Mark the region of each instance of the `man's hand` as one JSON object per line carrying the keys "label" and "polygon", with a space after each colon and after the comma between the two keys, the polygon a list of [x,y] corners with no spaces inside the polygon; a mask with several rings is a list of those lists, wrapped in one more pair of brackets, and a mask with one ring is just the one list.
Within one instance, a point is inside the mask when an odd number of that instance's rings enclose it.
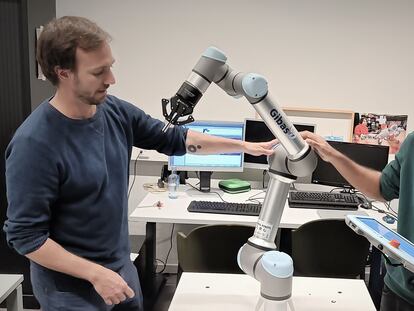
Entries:
{"label": "man's hand", "polygon": [[132,298],[135,295],[133,291],[127,284],[120,275],[113,271],[102,266],[97,266],[96,271],[94,271],[92,279],[90,281],[93,285],[98,294],[102,297],[107,305],[111,305],[118,304],[128,298]]}
{"label": "man's hand", "polygon": [[273,147],[278,143],[277,139],[274,139],[274,140],[266,142],[255,143],[249,142],[245,142],[244,147],[244,152],[250,154],[254,156],[266,155],[268,156],[273,154],[274,152]]}
{"label": "man's hand", "polygon": [[300,133],[302,137],[318,154],[324,161],[331,162],[333,156],[339,152],[331,146],[324,138],[318,135],[308,131],[302,131],[304,132],[300,132]]}

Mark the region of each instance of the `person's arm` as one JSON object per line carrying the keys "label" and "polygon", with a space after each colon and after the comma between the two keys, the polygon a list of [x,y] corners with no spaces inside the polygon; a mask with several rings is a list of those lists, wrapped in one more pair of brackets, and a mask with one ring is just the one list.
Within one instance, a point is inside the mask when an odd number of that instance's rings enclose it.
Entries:
{"label": "person's arm", "polygon": [[120,275],[113,271],[102,266],[70,253],[52,239],[48,238],[42,246],[36,250],[26,255],[26,257],[44,267],[79,278],[89,281],[94,287],[97,292],[104,300],[107,305],[118,304],[123,301],[128,297],[130,298],[134,297],[134,292],[127,284]]}
{"label": "person's arm", "polygon": [[385,201],[380,190],[380,184],[381,172],[376,171],[358,164],[347,157],[332,147],[327,141],[317,134],[305,131],[300,133],[306,141],[320,156],[325,161],[330,162],[347,181],[354,187],[368,196],[376,200]]}
{"label": "person's arm", "polygon": [[273,147],[277,141],[275,140],[267,142],[255,143],[248,142],[240,140],[230,139],[215,136],[201,133],[196,131],[189,130],[187,133],[186,144],[186,148],[188,153],[197,154],[211,154],[225,152],[244,152],[255,156],[264,155],[269,155],[273,154]]}

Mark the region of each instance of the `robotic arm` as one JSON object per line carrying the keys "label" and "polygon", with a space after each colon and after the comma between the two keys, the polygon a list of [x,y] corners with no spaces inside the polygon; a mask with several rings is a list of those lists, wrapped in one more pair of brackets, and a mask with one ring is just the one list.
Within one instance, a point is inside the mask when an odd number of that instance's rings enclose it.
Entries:
{"label": "robotic arm", "polygon": [[[264,299],[270,301],[282,301],[288,299],[291,295],[293,268],[292,259],[287,254],[276,251],[275,239],[291,183],[299,177],[308,176],[316,168],[317,158],[309,145],[305,142],[277,103],[271,99],[268,93],[268,83],[263,76],[253,73],[243,73],[235,71],[226,64],[227,58],[223,52],[214,47],[209,47],[205,51],[193,69],[191,74],[172,99],[162,99],[163,114],[168,122],[163,130],[166,131],[171,124],[181,125],[194,121],[192,114],[194,107],[212,82],[214,82],[228,94],[235,97],[244,96],[258,113],[272,132],[278,139],[280,143],[275,148],[275,152],[269,159],[269,169],[270,181],[255,230],[254,234],[240,250],[238,256],[238,264],[245,273],[257,279],[261,284],[261,294]],[[166,111],[170,104],[170,112]]]}

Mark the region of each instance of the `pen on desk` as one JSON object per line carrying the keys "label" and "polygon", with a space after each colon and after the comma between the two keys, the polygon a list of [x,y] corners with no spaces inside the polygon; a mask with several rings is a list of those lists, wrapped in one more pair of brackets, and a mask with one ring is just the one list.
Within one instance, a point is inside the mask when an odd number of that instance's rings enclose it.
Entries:
{"label": "pen on desk", "polygon": [[154,207],[158,207],[158,209],[162,208],[164,205],[164,203],[160,201],[157,201],[151,205],[145,205],[136,207],[139,208],[143,208]]}

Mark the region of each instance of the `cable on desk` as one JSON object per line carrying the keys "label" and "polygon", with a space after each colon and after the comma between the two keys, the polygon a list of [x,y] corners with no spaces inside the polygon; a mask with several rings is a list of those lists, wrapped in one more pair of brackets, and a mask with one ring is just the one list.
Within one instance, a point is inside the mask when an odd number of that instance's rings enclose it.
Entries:
{"label": "cable on desk", "polygon": [[386,204],[387,209],[393,213],[398,216],[398,212],[393,210],[391,206],[391,201],[384,202],[385,206]]}
{"label": "cable on desk", "polygon": [[159,274],[164,272],[166,268],[169,256],[172,249],[173,243],[173,235],[175,224],[176,223],[173,223],[171,231],[170,240],[170,247],[167,253],[167,254],[166,258],[164,262],[162,260],[156,259],[159,261],[164,263],[163,268],[162,267],[161,271],[157,272]]}
{"label": "cable on desk", "polygon": [[[392,213],[380,208],[373,204],[373,203],[377,201],[374,200],[372,201],[367,198],[362,192],[356,190],[355,193],[356,194],[363,197],[365,201],[369,204],[370,209],[374,209],[373,210],[378,212],[379,213],[383,213],[392,217],[396,220],[397,220],[398,215],[394,212],[393,212],[391,208]],[[387,202],[385,202],[385,204],[387,207],[387,209],[390,209],[387,204]]]}
{"label": "cable on desk", "polygon": [[130,194],[135,182],[136,176],[137,160],[138,160],[140,156],[143,152],[141,149],[140,151],[136,157],[134,163],[134,175],[133,180],[131,184],[130,189],[129,188],[127,198],[129,199]]}
{"label": "cable on desk", "polygon": [[[210,193],[213,193],[218,195],[222,201],[223,202],[228,203],[228,202],[224,200],[220,194],[220,193],[214,191],[210,191]],[[201,189],[199,189],[193,185],[187,182],[185,183],[190,186],[196,190],[200,192],[205,194],[206,193],[199,190]]]}
{"label": "cable on desk", "polygon": [[247,201],[254,202],[260,204],[261,204],[263,203],[259,200],[264,200],[264,196],[263,198],[254,198],[257,196],[261,194],[266,193],[266,190],[264,190],[251,196],[247,199],[244,201],[249,202]]}

